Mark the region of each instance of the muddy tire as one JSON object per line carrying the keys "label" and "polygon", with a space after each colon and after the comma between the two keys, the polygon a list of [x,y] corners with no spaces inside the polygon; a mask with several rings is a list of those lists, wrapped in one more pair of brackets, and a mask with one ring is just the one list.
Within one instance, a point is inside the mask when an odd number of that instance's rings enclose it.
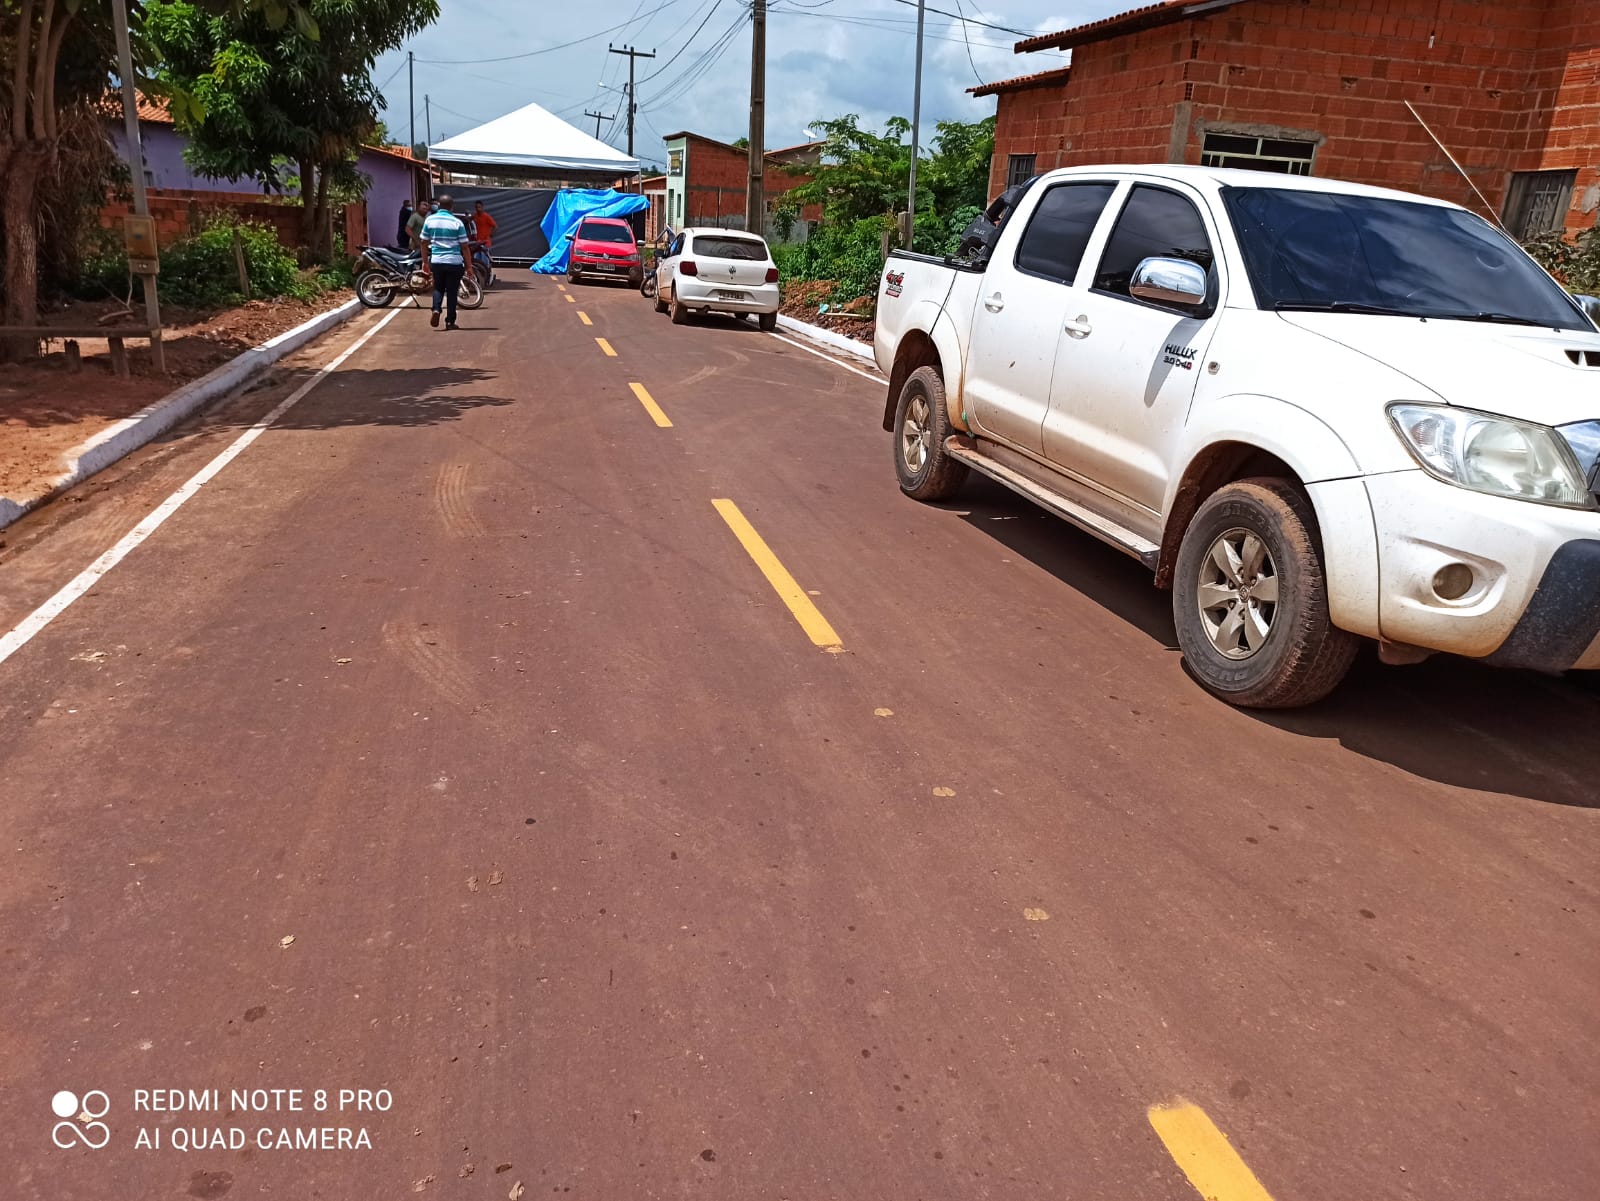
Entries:
{"label": "muddy tire", "polygon": [[948,416],[943,382],[935,368],[926,365],[913,372],[903,384],[897,403],[893,426],[895,469],[902,493],[920,501],[931,502],[947,499],[955,493],[966,479],[969,469],[965,464],[949,457],[945,449],[945,439],[953,432]]}
{"label": "muddy tire", "polygon": [[674,325],[685,325],[689,323],[690,317],[690,311],[677,299],[675,291],[670,306],[671,320]]}
{"label": "muddy tire", "polygon": [[1247,708],[1292,708],[1315,703],[1332,692],[1349,670],[1361,640],[1331,624],[1320,541],[1311,502],[1298,487],[1283,479],[1259,478],[1237,482],[1220,489],[1202,505],[1182,539],[1174,574],[1173,605],[1178,640],[1189,669],[1203,686],[1228,703]]}
{"label": "muddy tire", "polygon": [[777,326],[777,312],[771,313],[762,313],[758,314],[758,323],[759,329],[763,332],[772,332],[776,330]]}

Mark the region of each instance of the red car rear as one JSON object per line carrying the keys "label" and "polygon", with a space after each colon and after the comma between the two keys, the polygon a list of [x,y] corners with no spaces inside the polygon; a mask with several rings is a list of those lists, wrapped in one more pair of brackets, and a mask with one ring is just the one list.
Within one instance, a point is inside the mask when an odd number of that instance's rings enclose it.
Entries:
{"label": "red car rear", "polygon": [[590,217],[582,220],[571,238],[572,244],[568,273],[570,280],[575,282],[584,277],[625,280],[635,287],[642,282],[642,261],[632,228],[625,219],[607,217]]}

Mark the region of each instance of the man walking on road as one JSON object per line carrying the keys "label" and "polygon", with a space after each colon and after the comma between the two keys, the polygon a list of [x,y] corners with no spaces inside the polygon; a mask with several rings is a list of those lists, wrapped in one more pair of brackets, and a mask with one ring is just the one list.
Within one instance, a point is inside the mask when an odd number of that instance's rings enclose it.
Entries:
{"label": "man walking on road", "polygon": [[451,197],[441,195],[435,212],[427,218],[422,228],[423,264],[425,270],[430,268],[434,281],[432,313],[429,322],[436,329],[439,325],[442,306],[447,305],[445,329],[457,329],[457,309],[459,289],[466,269],[465,254],[468,237],[466,225],[451,212]]}

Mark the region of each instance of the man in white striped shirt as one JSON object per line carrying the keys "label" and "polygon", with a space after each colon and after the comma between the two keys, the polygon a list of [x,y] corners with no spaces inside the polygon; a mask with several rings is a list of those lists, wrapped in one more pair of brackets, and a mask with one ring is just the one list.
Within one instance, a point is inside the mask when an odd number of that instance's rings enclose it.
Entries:
{"label": "man in white striped shirt", "polygon": [[442,306],[447,302],[445,330],[457,330],[457,309],[459,289],[466,269],[465,255],[468,233],[465,224],[451,212],[451,196],[439,196],[437,210],[426,219],[422,228],[423,264],[425,270],[431,270],[434,286],[430,325],[439,327]]}

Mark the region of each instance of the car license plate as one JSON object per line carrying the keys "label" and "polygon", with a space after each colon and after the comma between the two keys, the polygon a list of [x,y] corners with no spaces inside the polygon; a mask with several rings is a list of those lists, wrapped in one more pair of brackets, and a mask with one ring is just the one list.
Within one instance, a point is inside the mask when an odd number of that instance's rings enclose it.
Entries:
{"label": "car license plate", "polygon": [[746,299],[745,294],[737,291],[723,290],[718,290],[717,295],[718,299],[733,301],[740,301]]}
{"label": "car license plate", "polygon": [[614,264],[601,264],[601,270],[609,272],[617,272],[622,270],[621,266]]}

